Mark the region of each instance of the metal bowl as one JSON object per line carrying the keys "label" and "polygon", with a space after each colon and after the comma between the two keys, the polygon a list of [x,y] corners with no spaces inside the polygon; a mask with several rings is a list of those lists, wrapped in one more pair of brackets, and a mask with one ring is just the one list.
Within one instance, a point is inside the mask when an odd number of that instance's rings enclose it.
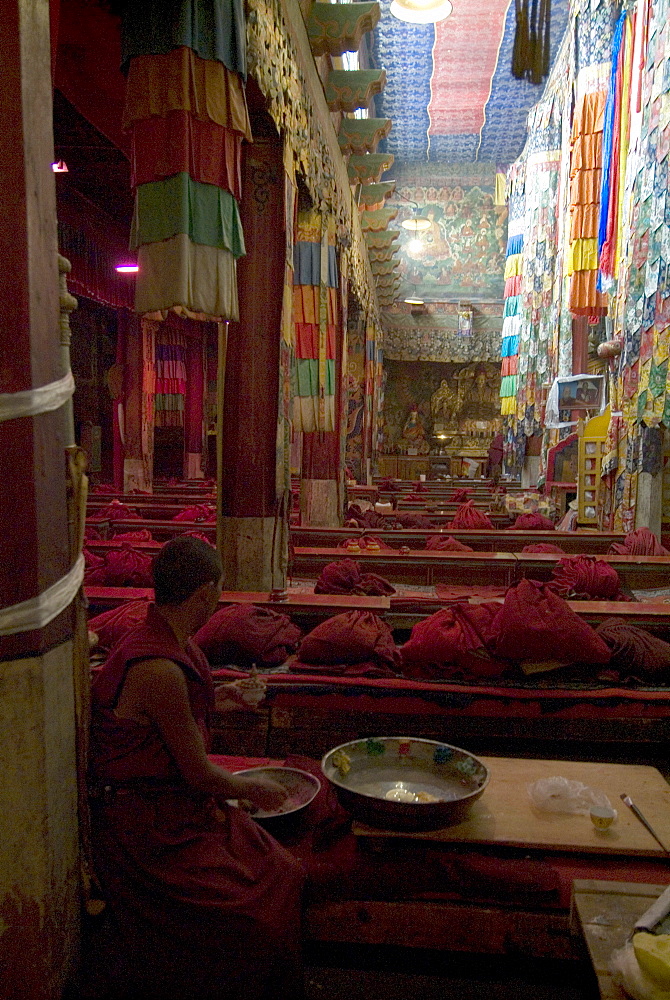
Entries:
{"label": "metal bowl", "polygon": [[417,738],[396,736],[392,737],[376,737],[348,742],[332,749],[322,758],[322,771],[335,788],[342,805],[358,819],[376,827],[404,830],[434,829],[460,822],[483,792],[489,780],[489,769],[477,758],[465,750],[440,742]]}
{"label": "metal bowl", "polygon": [[283,819],[301,812],[314,800],[321,787],[321,782],[317,777],[305,771],[295,768],[280,766],[264,766],[233,772],[238,775],[261,776],[271,779],[282,785],[288,791],[288,797],[280,811],[267,811],[260,809],[255,809],[250,813],[254,819],[262,820]]}

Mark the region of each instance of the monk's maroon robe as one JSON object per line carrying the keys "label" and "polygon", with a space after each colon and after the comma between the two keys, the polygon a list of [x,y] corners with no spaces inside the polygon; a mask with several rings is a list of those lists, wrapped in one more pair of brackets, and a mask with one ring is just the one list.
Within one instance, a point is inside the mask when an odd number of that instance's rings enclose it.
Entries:
{"label": "monk's maroon robe", "polygon": [[108,902],[107,939],[101,964],[117,995],[181,998],[291,998],[299,994],[298,957],[300,896],[303,874],[299,865],[271,836],[242,811],[191,788],[183,778],[157,726],[116,717],[115,710],[130,665],[142,659],[163,658],[177,663],[185,674],[191,711],[209,750],[209,718],[214,706],[214,691],[208,662],[191,640],[183,650],[165,619],[150,605],[145,622],[119,642],[94,684],[90,757],[94,865]]}

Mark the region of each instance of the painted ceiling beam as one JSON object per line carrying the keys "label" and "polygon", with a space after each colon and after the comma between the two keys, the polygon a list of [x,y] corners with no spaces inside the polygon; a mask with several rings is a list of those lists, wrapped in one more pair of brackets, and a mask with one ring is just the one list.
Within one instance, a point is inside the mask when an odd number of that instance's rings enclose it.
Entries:
{"label": "painted ceiling beam", "polygon": [[366,184],[377,183],[381,180],[381,175],[393,165],[394,159],[393,153],[370,153],[363,155],[350,155],[347,165],[348,175],[352,183],[361,183]]}
{"label": "painted ceiling beam", "polygon": [[368,108],[373,97],[381,93],[386,83],[386,71],[382,69],[367,69],[365,70],[331,70],[324,89],[327,103],[330,111],[353,112],[358,109]]}
{"label": "painted ceiling beam", "polygon": [[313,3],[306,24],[310,44],[314,57],[328,54],[332,57],[340,56],[347,51],[357,52],[363,35],[373,29],[380,20],[381,12],[380,2],[359,2],[342,4],[321,2]]}
{"label": "painted ceiling beam", "polygon": [[378,143],[389,135],[392,125],[392,120],[384,118],[372,118],[360,119],[344,117],[341,122],[338,134],[338,140],[343,156],[348,153],[361,154],[368,152],[375,152]]}

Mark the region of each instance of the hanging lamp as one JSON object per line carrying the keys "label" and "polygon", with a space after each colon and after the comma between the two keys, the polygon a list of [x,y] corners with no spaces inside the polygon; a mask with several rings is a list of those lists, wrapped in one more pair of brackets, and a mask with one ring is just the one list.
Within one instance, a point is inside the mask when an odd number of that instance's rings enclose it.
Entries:
{"label": "hanging lamp", "polygon": [[393,0],[390,7],[391,14],[400,20],[411,23],[422,24],[436,23],[448,17],[452,12],[453,8],[451,0]]}

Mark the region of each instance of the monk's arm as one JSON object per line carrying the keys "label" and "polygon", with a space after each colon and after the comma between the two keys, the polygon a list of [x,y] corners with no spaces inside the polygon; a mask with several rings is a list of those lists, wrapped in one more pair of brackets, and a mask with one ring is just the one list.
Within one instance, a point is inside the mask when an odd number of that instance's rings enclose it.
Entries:
{"label": "monk's arm", "polygon": [[282,804],[286,795],[285,789],[266,779],[236,776],[213,764],[207,757],[202,736],[191,712],[186,682],[182,671],[172,660],[156,659],[137,663],[131,672],[134,691],[141,692],[141,711],[157,725],[185,780],[194,788],[221,798],[247,798],[264,808],[271,809]]}

